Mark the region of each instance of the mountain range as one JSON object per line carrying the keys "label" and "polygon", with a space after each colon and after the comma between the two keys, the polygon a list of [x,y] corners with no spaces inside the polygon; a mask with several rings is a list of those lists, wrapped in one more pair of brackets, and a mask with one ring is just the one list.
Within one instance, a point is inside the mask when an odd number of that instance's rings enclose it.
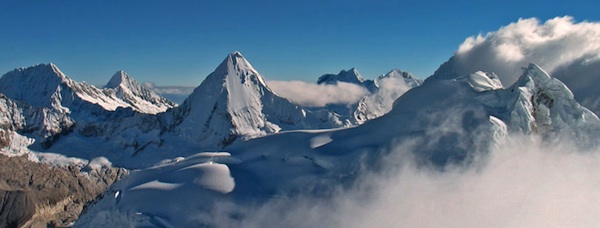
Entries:
{"label": "mountain range", "polygon": [[484,156],[490,149],[502,144],[509,135],[526,135],[550,142],[567,135],[576,139],[578,148],[595,148],[600,131],[600,121],[595,114],[579,104],[568,87],[535,64],[526,66],[516,82],[506,88],[494,73],[480,71],[459,75],[451,68],[442,66],[434,76],[422,81],[405,72],[395,69],[372,80],[365,80],[356,69],[343,70],[338,74],[326,74],[318,78],[317,85],[354,84],[369,93],[353,104],[329,104],[323,107],[305,107],[279,95],[270,88],[266,81],[241,53],[233,52],[179,105],[158,95],[122,71],[118,71],[103,88],[71,80],[53,64],[42,64],[9,72],[0,78],[0,151],[9,156],[27,156],[31,161],[90,172],[111,174],[110,182],[115,180],[113,166],[137,170],[110,187],[99,201],[87,209],[77,225],[95,227],[132,225],[174,227],[217,225],[214,208],[224,204],[236,206],[225,211],[226,220],[245,216],[243,208],[265,204],[275,199],[291,199],[304,194],[321,197],[336,187],[352,186],[364,170],[375,171],[396,145],[407,145],[419,165],[436,169],[473,162],[475,157]]}

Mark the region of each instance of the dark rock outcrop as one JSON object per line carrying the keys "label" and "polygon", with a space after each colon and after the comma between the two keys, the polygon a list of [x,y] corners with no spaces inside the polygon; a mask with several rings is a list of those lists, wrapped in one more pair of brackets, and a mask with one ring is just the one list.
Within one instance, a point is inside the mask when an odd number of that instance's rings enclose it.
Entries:
{"label": "dark rock outcrop", "polygon": [[82,172],[82,167],[75,166],[59,167],[30,161],[25,157],[9,157],[0,155],[0,193],[0,227],[39,227],[66,226],[75,221],[83,210],[85,205],[93,201],[101,195],[103,191],[115,181],[121,178],[127,171],[119,168],[105,167],[98,169],[90,169],[86,172]]}

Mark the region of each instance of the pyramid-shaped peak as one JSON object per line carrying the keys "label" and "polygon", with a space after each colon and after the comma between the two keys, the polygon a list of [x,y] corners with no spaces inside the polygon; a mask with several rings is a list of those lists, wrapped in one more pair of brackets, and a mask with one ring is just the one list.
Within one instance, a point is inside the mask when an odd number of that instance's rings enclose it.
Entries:
{"label": "pyramid-shaped peak", "polygon": [[120,86],[121,85],[128,87],[134,84],[138,84],[135,80],[128,75],[125,71],[121,70],[119,70],[114,74],[104,88],[115,88]]}
{"label": "pyramid-shaped peak", "polygon": [[208,81],[219,80],[232,76],[247,77],[256,77],[261,84],[265,84],[263,78],[253,66],[244,58],[240,52],[236,51],[237,52],[230,53],[223,61],[207,78]]}
{"label": "pyramid-shaped peak", "polygon": [[240,69],[250,69],[254,70],[254,69],[251,65],[238,50],[234,52],[230,53],[221,65],[226,64],[232,65],[235,66]]}

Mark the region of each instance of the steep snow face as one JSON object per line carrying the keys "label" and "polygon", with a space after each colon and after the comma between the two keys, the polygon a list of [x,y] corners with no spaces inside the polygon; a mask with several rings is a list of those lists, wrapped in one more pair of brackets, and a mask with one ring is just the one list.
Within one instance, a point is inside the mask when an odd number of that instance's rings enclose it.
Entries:
{"label": "steep snow face", "polygon": [[519,94],[508,122],[513,129],[518,129],[527,133],[536,132],[548,137],[566,133],[587,144],[597,144],[594,139],[597,135],[600,124],[596,115],[592,112],[575,101],[573,94],[567,86],[557,79],[549,76],[545,71],[535,64],[531,64],[525,69],[523,74],[513,86],[507,90],[513,92],[518,91]]}
{"label": "steep snow face", "polygon": [[[336,122],[331,120],[331,115],[323,119],[293,104],[288,100],[275,95],[266,84],[263,78],[239,52],[234,52],[229,55],[194,91],[182,105],[174,111],[175,131],[182,137],[207,145],[218,145],[222,146],[229,145],[238,138],[246,139],[277,132],[284,129],[321,128],[341,126]],[[309,115],[316,119],[321,121],[310,121]]]}
{"label": "steep snow face", "polygon": [[374,82],[376,88],[372,94],[361,99],[354,113],[353,114],[358,124],[361,124],[368,120],[379,117],[390,111],[393,103],[396,99],[409,90],[422,84],[421,80],[413,77],[410,73],[401,71],[397,69],[393,69],[393,70],[384,75],[379,76]]}
{"label": "steep snow face", "polygon": [[142,86],[135,80],[123,71],[118,71],[104,87],[110,93],[114,93],[119,98],[127,103],[135,110],[142,113],[153,114],[165,111],[178,105],[156,94],[150,90]]}
{"label": "steep snow face", "polygon": [[[348,186],[366,169],[377,169],[391,146],[401,144],[403,149],[414,152],[407,157],[415,157],[418,162],[443,167],[448,164],[468,164],[475,155],[485,155],[486,151],[511,134],[542,135],[542,139],[549,143],[556,139],[554,133],[561,132],[576,138],[586,135],[578,146],[586,147],[585,143],[594,143],[600,135],[600,120],[588,110],[578,104],[567,87],[559,81],[550,77],[534,64],[527,67],[517,83],[507,89],[501,88],[493,74],[479,72],[457,79],[432,81],[409,91],[397,99],[392,110],[388,114],[353,128],[332,130],[286,132],[258,138],[235,145],[220,153],[202,153],[171,163],[137,172],[114,185],[106,196],[83,215],[77,225],[93,227],[98,226],[121,226],[125,225],[179,227],[206,225],[218,226],[219,219],[230,216],[237,218],[244,217],[244,208],[279,199],[286,199],[285,203],[296,203],[297,195],[309,195],[318,199],[337,186]],[[215,219],[216,214],[226,215]],[[148,198],[157,199],[148,203]],[[223,182],[215,182],[218,177]]]}

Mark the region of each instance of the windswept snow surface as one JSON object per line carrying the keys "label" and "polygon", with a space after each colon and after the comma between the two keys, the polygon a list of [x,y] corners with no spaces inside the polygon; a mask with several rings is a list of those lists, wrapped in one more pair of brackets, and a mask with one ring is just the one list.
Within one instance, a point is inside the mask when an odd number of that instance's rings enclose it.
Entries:
{"label": "windswept snow surface", "polygon": [[[352,128],[317,131],[290,131],[266,136],[239,143],[227,148],[227,153],[204,153],[135,172],[112,186],[109,192],[83,215],[76,225],[86,227],[109,226],[152,226],[175,227],[211,226],[278,227],[285,226],[308,227],[320,226],[359,227],[367,225],[386,226],[441,224],[445,221],[459,227],[487,224],[544,225],[531,216],[547,205],[571,213],[577,212],[571,207],[560,208],[561,203],[581,202],[573,192],[567,202],[561,202],[533,199],[527,195],[530,189],[518,189],[521,184],[529,182],[523,174],[530,169],[537,175],[548,169],[544,157],[536,148],[570,148],[574,150],[594,150],[600,131],[600,120],[591,112],[577,103],[568,88],[534,64],[530,64],[515,84],[504,89],[493,74],[478,72],[461,78],[432,80],[409,91],[394,102],[393,108],[388,114]],[[426,204],[438,205],[451,214],[462,208],[471,213],[482,214],[478,209],[487,205],[485,191],[504,195],[503,203],[491,202],[489,212],[495,215],[520,216],[510,209],[524,197],[536,207],[515,210],[532,219],[523,221],[512,217],[479,216],[474,224],[466,217],[453,217]],[[582,153],[563,161],[548,155],[552,165],[564,164],[579,175],[590,177],[589,168],[580,169],[578,156],[587,156]],[[518,153],[510,152],[512,159],[504,155],[503,150],[516,142],[530,167],[519,169]],[[572,182],[547,176],[551,184],[544,182],[545,188]],[[581,218],[582,225],[591,221],[587,210],[571,218]],[[569,147],[560,147],[563,137],[575,140]],[[512,186],[502,172],[518,175],[507,178],[520,185]],[[464,190],[473,189],[472,195],[454,191],[453,187]],[[477,181],[479,177],[489,176],[497,179]],[[546,193],[555,194],[554,188],[546,188]],[[600,164],[596,155],[590,162]],[[386,215],[378,220],[376,211]],[[422,201],[414,201],[409,197],[416,197]],[[443,202],[456,202],[450,206]],[[437,217],[427,218],[428,213]],[[552,216],[544,218],[555,221]],[[447,193],[437,191],[443,188]],[[545,191],[531,191],[537,194]]]}

